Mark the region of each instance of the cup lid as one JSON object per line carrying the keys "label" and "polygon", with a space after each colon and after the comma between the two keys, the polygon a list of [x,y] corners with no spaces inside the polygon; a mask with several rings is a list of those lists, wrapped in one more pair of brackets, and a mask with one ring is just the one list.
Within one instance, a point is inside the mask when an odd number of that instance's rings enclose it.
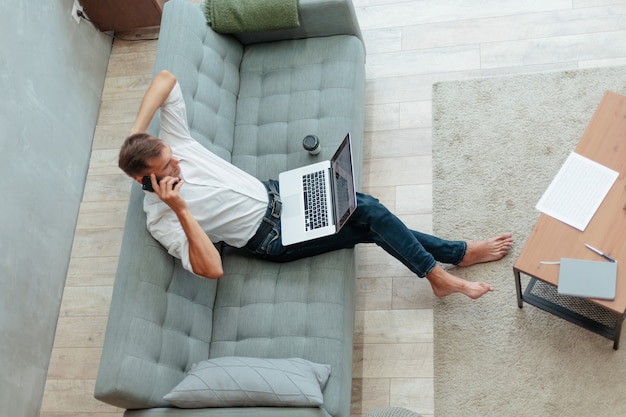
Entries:
{"label": "cup lid", "polygon": [[303,147],[308,150],[312,150],[316,149],[319,145],[319,140],[316,136],[312,135],[307,135],[303,140]]}

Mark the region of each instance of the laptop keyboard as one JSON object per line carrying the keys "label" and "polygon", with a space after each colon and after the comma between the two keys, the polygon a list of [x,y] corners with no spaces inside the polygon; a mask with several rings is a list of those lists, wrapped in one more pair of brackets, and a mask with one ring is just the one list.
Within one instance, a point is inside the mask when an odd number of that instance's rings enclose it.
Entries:
{"label": "laptop keyboard", "polygon": [[304,226],[306,231],[317,229],[323,227],[328,226],[328,205],[326,195],[326,178],[323,170],[303,175],[302,177],[304,194],[305,222]]}

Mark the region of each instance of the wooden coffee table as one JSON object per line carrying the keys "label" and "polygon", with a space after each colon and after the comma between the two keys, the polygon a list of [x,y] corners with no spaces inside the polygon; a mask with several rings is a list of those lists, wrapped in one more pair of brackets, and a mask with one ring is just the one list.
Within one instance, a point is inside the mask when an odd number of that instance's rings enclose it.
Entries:
{"label": "wooden coffee table", "polygon": [[[626,97],[612,92],[607,92],[604,96],[575,150],[579,154],[619,172],[618,178],[583,233],[578,230],[545,214],[541,214],[513,268],[517,293],[518,306],[522,309],[524,301],[602,335],[614,341],[614,349],[618,349],[621,330],[626,310]],[[554,261],[563,258],[598,260],[603,259],[584,246],[586,242],[618,260],[616,298],[612,301],[565,296],[557,293],[559,266],[540,264],[540,261]],[[522,274],[530,279],[522,292]]]}

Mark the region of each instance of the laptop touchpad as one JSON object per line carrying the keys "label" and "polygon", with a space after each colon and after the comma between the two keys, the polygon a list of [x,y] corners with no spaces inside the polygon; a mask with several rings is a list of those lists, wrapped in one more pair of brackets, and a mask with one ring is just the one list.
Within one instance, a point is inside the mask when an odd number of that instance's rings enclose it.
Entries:
{"label": "laptop touchpad", "polygon": [[281,196],[282,206],[282,210],[281,217],[284,218],[296,217],[300,215],[299,200],[302,196],[295,194],[287,196]]}

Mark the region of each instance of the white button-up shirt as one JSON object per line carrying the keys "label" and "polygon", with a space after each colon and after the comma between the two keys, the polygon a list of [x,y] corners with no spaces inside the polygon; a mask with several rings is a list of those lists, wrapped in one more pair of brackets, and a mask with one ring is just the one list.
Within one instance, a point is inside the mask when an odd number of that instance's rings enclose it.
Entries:
{"label": "white button-up shirt", "polygon": [[[179,192],[186,201],[191,212],[213,243],[224,242],[235,247],[243,247],[254,235],[260,224],[268,205],[268,196],[265,187],[259,180],[217,156],[204,147],[191,137],[187,123],[185,105],[179,84],[177,83],[160,109],[160,119],[161,131],[159,137],[171,147],[173,157],[180,161],[181,176],[185,181]],[[168,251],[172,255],[180,259],[185,269],[193,272],[189,259],[189,243],[182,227],[175,213],[153,193],[145,191],[144,210],[147,215],[147,226],[150,232]]]}

